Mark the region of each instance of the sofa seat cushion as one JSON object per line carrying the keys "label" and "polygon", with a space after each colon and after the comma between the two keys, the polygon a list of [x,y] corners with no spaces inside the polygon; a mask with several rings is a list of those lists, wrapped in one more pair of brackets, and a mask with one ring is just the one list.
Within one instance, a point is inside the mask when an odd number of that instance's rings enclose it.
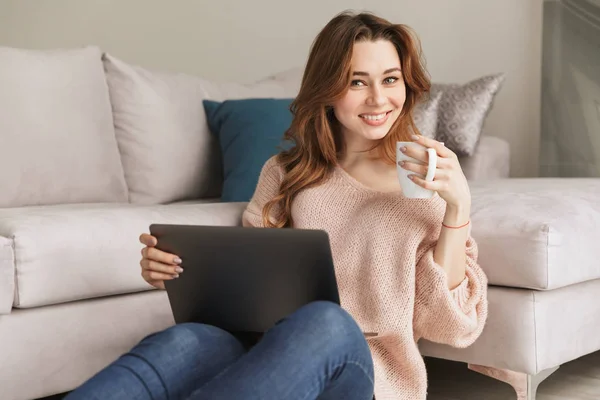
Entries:
{"label": "sofa seat cushion", "polygon": [[486,273],[491,285],[547,290],[600,278],[600,261],[597,255],[597,242],[600,235],[600,179],[578,178],[528,178],[524,179],[508,179],[471,182],[472,206],[472,234],[479,246],[479,263]]}
{"label": "sofa seat cushion", "polygon": [[[151,288],[140,276],[141,245],[138,240],[140,234],[149,231],[149,224],[156,223],[197,224],[216,225],[239,225],[245,203],[214,203],[210,204],[182,204],[145,206],[128,204],[82,204],[4,209],[0,209],[0,236],[12,243],[7,247],[13,254],[0,256],[0,275],[10,277],[12,268],[15,282],[13,307],[26,308],[110,295],[146,290]],[[0,310],[8,308],[6,304],[0,304]]]}

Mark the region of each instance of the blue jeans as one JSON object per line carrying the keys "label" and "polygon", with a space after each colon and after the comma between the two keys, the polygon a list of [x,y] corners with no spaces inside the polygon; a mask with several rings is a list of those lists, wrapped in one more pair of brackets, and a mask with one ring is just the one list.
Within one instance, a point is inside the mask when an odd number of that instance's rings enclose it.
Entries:
{"label": "blue jeans", "polygon": [[269,400],[306,400],[310,399],[329,400],[369,400],[373,398],[374,374],[372,357],[361,330],[349,314],[336,304],[327,302],[314,302],[303,307],[271,328],[256,345],[247,350],[232,334],[212,326],[194,323],[180,324],[147,337],[129,352],[121,357],[67,396],[66,400],[115,400],[202,399]]}

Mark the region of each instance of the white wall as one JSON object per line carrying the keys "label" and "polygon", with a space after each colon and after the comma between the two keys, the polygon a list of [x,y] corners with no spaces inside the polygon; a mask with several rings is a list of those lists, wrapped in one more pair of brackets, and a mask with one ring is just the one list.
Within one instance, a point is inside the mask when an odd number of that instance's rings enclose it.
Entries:
{"label": "white wall", "polygon": [[505,138],[512,144],[512,176],[536,176],[540,125],[540,84],[542,13],[542,0],[307,0],[303,1],[277,0],[211,0],[15,0],[0,0],[0,45],[30,48],[65,47],[94,44],[130,62],[153,68],[196,74],[209,78],[247,82],[277,71],[304,64],[312,40],[325,23],[336,13],[345,9],[369,10],[393,21],[410,25],[420,34],[433,81],[462,82],[487,74],[502,71],[508,73],[508,79],[498,96],[484,133]]}

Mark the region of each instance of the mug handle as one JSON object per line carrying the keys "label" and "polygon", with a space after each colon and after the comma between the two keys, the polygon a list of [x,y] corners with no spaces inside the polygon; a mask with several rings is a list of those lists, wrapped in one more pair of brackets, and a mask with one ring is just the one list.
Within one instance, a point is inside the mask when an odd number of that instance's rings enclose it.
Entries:
{"label": "mug handle", "polygon": [[427,151],[429,159],[427,174],[426,173],[425,181],[433,181],[435,174],[435,173],[437,166],[437,153],[435,149],[431,148],[426,148]]}

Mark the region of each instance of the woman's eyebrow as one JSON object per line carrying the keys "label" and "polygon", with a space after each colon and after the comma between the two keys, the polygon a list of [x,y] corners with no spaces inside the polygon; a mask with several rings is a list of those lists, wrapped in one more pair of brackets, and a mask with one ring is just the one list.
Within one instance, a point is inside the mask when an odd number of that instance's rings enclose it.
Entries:
{"label": "woman's eyebrow", "polygon": [[[383,75],[396,71],[401,72],[401,69],[398,67],[393,67],[395,68],[391,68],[384,71]],[[369,74],[368,72],[360,71],[355,71],[354,70],[353,75],[362,76],[369,76]]]}

